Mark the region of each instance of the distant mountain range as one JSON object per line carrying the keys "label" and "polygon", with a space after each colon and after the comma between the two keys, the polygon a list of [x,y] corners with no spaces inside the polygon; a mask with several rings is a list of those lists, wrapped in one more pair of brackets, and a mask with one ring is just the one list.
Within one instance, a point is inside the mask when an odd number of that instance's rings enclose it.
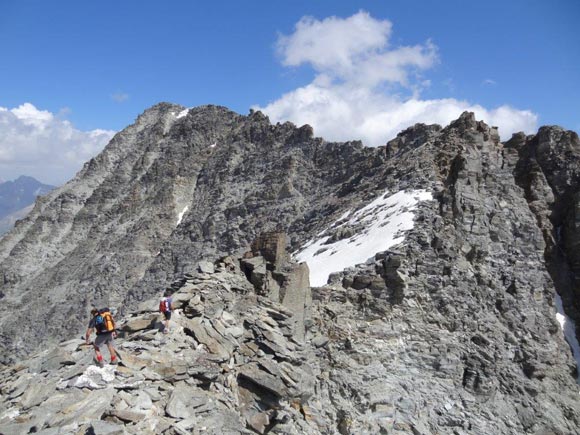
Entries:
{"label": "distant mountain range", "polygon": [[11,229],[16,220],[23,218],[30,210],[37,196],[46,194],[52,190],[55,186],[44,184],[32,177],[26,176],[21,176],[13,181],[8,181],[4,182],[0,179],[0,235]]}

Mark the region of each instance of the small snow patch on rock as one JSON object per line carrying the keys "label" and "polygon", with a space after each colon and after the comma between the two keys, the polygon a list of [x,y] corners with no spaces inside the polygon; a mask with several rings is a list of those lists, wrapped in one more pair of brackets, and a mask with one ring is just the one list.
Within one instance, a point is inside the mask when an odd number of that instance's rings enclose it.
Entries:
{"label": "small snow patch on rock", "polygon": [[110,383],[115,380],[115,367],[111,365],[108,365],[103,368],[95,366],[89,366],[82,375],[72,382],[69,386],[80,388],[100,389],[106,387]]}
{"label": "small snow patch on rock", "polygon": [[186,109],[180,112],[180,113],[176,115],[176,118],[179,119],[184,117],[188,115],[189,109]]}
{"label": "small snow patch on rock", "polygon": [[184,208],[178,216],[177,224],[178,226],[181,222],[183,218],[183,217],[188,210],[188,206],[185,206]]}
{"label": "small snow patch on rock", "polygon": [[[574,321],[567,316],[564,311],[561,297],[556,292],[556,307],[557,311],[556,316],[557,320],[559,323],[563,332],[565,338],[571,348],[578,367],[580,368],[580,345],[576,336],[575,329],[576,329]],[[577,379],[577,383],[580,383],[580,375]]]}

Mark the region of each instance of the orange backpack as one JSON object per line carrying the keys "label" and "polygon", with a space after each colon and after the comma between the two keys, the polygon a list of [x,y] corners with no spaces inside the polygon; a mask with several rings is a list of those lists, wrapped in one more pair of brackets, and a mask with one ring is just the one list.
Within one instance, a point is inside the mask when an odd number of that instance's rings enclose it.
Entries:
{"label": "orange backpack", "polygon": [[104,308],[100,310],[95,319],[95,326],[97,334],[100,334],[115,331],[115,323],[112,314],[108,308]]}

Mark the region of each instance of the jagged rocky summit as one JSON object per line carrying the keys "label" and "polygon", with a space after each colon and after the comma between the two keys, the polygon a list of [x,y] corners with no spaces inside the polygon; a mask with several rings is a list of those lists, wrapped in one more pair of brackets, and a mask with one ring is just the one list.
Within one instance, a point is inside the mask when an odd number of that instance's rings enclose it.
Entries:
{"label": "jagged rocky summit", "polygon": [[[174,362],[189,354],[176,382],[156,390],[168,393],[175,388],[194,388],[184,396],[209,393],[223,404],[235,399],[231,408],[216,408],[223,424],[232,416],[232,433],[248,430],[277,433],[579,433],[580,404],[572,349],[575,337],[572,321],[556,310],[561,304],[572,319],[578,319],[577,257],[578,135],[555,127],[544,127],[534,136],[517,135],[502,144],[496,131],[467,113],[446,127],[417,125],[406,130],[384,147],[366,148],[357,142],[331,144],[313,136],[309,126],[273,125],[258,111],[245,117],[212,105],[188,110],[180,106],[161,104],[150,109],[122,132],[70,182],[40,200],[31,214],[0,240],[1,299],[10,315],[0,319],[0,341],[4,363],[78,334],[86,325],[88,310],[92,304],[119,307],[120,316],[138,316],[139,306],[171,282],[192,278],[200,260],[232,255],[235,272],[218,262],[212,280],[221,275],[226,294],[207,286],[220,300],[204,299],[203,310],[180,307],[178,314],[183,336],[178,328],[166,340],[177,340],[179,349],[168,352]],[[271,229],[287,232],[293,257],[308,264],[289,276],[270,256],[236,259],[258,235]],[[26,424],[37,416],[12,383],[18,366],[9,366],[1,394],[9,394],[1,424]],[[170,415],[164,397],[147,416],[176,419],[160,432],[196,431],[205,415]],[[208,356],[222,376],[229,369],[236,382],[214,381],[201,385],[195,374],[198,351]],[[127,396],[90,418],[136,430],[112,411],[136,408]],[[62,384],[59,371],[39,369],[26,364],[25,372],[48,385],[56,377],[65,394],[77,394],[78,386]],[[221,328],[220,307],[244,330],[239,338]],[[305,395],[289,389],[297,380],[283,370],[287,362],[308,382]],[[305,278],[312,280],[312,303],[304,302],[291,289],[306,289]],[[258,319],[284,337],[275,350],[262,342],[279,336],[256,325]],[[36,429],[66,427],[76,423],[43,420]],[[236,362],[227,369],[213,359],[225,357],[223,347]],[[108,384],[105,394],[142,391]],[[74,363],[77,377],[87,373],[89,361]],[[153,358],[138,371],[142,376],[160,363]],[[272,322],[263,316],[266,304],[276,304]],[[164,340],[154,329],[148,329],[148,341]],[[248,288],[242,295],[233,289],[241,279]],[[52,360],[45,353],[34,356],[36,364]],[[232,313],[232,306],[249,301],[245,310]],[[78,341],[67,344],[79,360]],[[243,355],[244,345],[256,349],[256,355]],[[120,344],[132,348],[136,336]],[[558,320],[567,328],[568,343]],[[220,346],[204,343],[212,337]]]}

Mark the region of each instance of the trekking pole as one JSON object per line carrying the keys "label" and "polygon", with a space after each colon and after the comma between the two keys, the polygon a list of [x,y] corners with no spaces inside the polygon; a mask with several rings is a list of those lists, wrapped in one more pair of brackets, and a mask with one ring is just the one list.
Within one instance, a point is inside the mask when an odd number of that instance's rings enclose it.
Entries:
{"label": "trekking pole", "polygon": [[87,346],[92,345],[90,346],[94,345],[94,341],[91,341],[87,343],[85,337],[83,336],[81,336],[81,340],[83,340],[83,343],[80,344],[80,346]]}

